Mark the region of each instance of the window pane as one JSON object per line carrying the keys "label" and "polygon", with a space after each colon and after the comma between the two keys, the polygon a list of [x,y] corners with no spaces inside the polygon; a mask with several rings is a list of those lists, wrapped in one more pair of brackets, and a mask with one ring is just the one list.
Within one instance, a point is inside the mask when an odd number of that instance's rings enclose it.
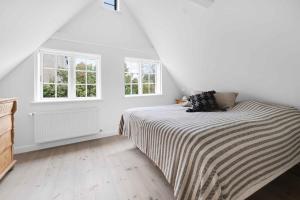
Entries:
{"label": "window pane", "polygon": [[125,73],[124,80],[125,80],[125,84],[127,84],[131,83],[131,77],[132,75],[128,73]]}
{"label": "window pane", "polygon": [[68,86],[66,85],[57,85],[57,97],[68,97]]}
{"label": "window pane", "polygon": [[104,6],[108,9],[112,10],[116,10],[116,0],[104,0]]}
{"label": "window pane", "polygon": [[86,86],[84,85],[77,85],[76,88],[76,96],[79,97],[86,97]]}
{"label": "window pane", "polygon": [[115,0],[104,0],[104,2],[109,4],[114,5],[115,4]]}
{"label": "window pane", "polygon": [[140,70],[139,63],[131,62],[127,62],[126,60],[124,69],[125,73],[124,77],[125,81],[125,95],[130,95],[132,94],[137,95],[139,92],[139,87],[138,85],[140,77],[139,78]]}
{"label": "window pane", "polygon": [[96,97],[96,85],[88,85],[87,88],[87,96],[90,97]]}
{"label": "window pane", "polygon": [[144,83],[148,83],[149,81],[149,75],[148,74],[144,74],[143,77],[142,82]]}
{"label": "window pane", "polygon": [[68,69],[70,65],[70,63],[71,57],[65,56],[57,56],[57,64],[58,68],[64,69]]}
{"label": "window pane", "polygon": [[44,84],[43,87],[43,97],[46,98],[54,98],[55,96],[55,85],[53,84]]}
{"label": "window pane", "polygon": [[139,75],[137,74],[132,74],[132,81],[130,82],[134,83],[138,83],[139,77]]}
{"label": "window pane", "polygon": [[[88,97],[97,97],[97,89],[98,66],[99,62],[98,58],[84,54],[78,53],[71,55],[67,52],[51,50],[51,51],[41,49],[39,54],[41,63],[36,63],[41,67],[39,71],[38,77],[40,81],[40,85],[37,92],[42,100],[43,97],[48,98],[55,98]],[[132,81],[131,76],[129,84]]]}
{"label": "window pane", "polygon": [[87,72],[87,84],[96,84],[96,73],[94,72]]}
{"label": "window pane", "polygon": [[150,83],[155,83],[155,74],[150,74]]}
{"label": "window pane", "polygon": [[90,71],[96,71],[96,65],[97,61],[95,60],[89,60],[91,59],[87,60],[87,70]]}
{"label": "window pane", "polygon": [[151,94],[155,94],[155,84],[150,84],[149,89],[149,93]]}
{"label": "window pane", "polygon": [[131,85],[125,85],[125,95],[130,95],[131,93]]}
{"label": "window pane", "polygon": [[86,63],[85,59],[76,58],[75,64],[76,66],[76,70],[86,70]]}
{"label": "window pane", "polygon": [[55,83],[55,69],[43,69],[43,82],[46,83]]}
{"label": "window pane", "polygon": [[142,73],[147,74],[152,73],[156,73],[156,65],[154,64],[143,64],[142,67]]}
{"label": "window pane", "polygon": [[126,62],[125,65],[125,72],[128,72],[134,74],[139,74],[139,64],[137,63],[130,62]]}
{"label": "window pane", "polygon": [[60,83],[68,83],[68,71],[66,70],[58,70],[57,73],[57,82]]}
{"label": "window pane", "polygon": [[149,94],[149,84],[143,84],[143,94]]}
{"label": "window pane", "polygon": [[49,68],[55,68],[56,66],[56,56],[54,55],[48,54],[44,54],[43,57],[43,67],[46,68],[44,67]]}
{"label": "window pane", "polygon": [[[125,71],[124,77],[125,85],[125,95],[136,94],[156,94],[157,90],[156,83],[157,85],[158,71],[156,70],[160,70],[160,66],[159,62],[143,60],[143,59],[126,58],[125,61],[124,71]],[[140,89],[141,91],[138,90]]]}
{"label": "window pane", "polygon": [[138,94],[138,84],[133,84],[132,87],[132,94]]}
{"label": "window pane", "polygon": [[84,72],[76,72],[76,83],[79,84],[86,84],[86,73]]}

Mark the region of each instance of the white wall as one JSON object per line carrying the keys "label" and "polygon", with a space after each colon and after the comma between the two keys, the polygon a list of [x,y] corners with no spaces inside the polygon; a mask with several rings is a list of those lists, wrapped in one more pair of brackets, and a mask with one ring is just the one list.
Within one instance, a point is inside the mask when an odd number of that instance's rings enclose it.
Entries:
{"label": "white wall", "polygon": [[166,65],[176,81],[178,81],[181,90],[185,92],[195,89],[201,90],[212,89],[224,91],[238,91],[241,99],[256,99],[292,105],[300,107],[300,83],[299,79],[300,69],[300,0],[217,0],[208,8],[196,4],[189,0],[126,0],[128,6],[145,30],[162,60]]}
{"label": "white wall", "polygon": [[103,3],[99,0],[90,5],[87,9],[82,11],[80,15],[76,17],[55,33],[52,38],[62,39],[63,40],[80,42],[90,44],[96,44],[109,47],[117,47],[125,49],[152,52],[154,51],[153,47],[151,43],[144,32],[137,24],[135,20],[131,15],[123,1],[120,1],[120,11],[116,12],[103,8]]}
{"label": "white wall", "polygon": [[0,73],[0,79],[10,71],[23,60],[31,54],[35,49],[41,45],[55,32],[81,10],[86,6],[96,0],[28,0],[24,1],[16,0],[0,0],[0,58],[1,62]]}
{"label": "white wall", "polygon": [[[99,54],[102,56],[101,70],[102,76],[102,94],[103,100],[91,102],[62,103],[46,104],[36,104],[32,103],[34,96],[34,55],[30,56],[8,75],[0,81],[0,97],[18,97],[18,110],[16,114],[16,123],[15,146],[17,152],[32,150],[45,147],[73,142],[79,140],[68,140],[48,144],[38,145],[34,143],[33,118],[27,113],[53,110],[70,109],[74,108],[96,106],[100,108],[100,125],[103,130],[102,134],[82,139],[89,139],[117,133],[118,124],[123,110],[131,107],[161,105],[174,103],[174,99],[179,96],[179,94],[174,82],[165,68],[163,68],[163,96],[125,98],[123,94],[123,67],[124,57],[131,57],[155,59],[159,59],[155,51],[143,33],[134,22],[130,15],[121,13],[117,14],[113,12],[107,11],[102,9],[101,4],[94,4],[83,13],[74,19],[63,28],[51,39],[42,45],[41,47],[81,52]],[[81,31],[77,34],[74,34],[76,27],[88,27],[86,26],[94,27],[93,33]],[[88,18],[85,17],[91,14],[96,18],[89,24],[87,24]],[[109,33],[113,31],[119,34],[109,35]],[[121,22],[123,26],[118,26]],[[71,41],[66,41],[69,37]],[[126,36],[122,39],[123,34]],[[106,19],[104,23],[102,19]]]}

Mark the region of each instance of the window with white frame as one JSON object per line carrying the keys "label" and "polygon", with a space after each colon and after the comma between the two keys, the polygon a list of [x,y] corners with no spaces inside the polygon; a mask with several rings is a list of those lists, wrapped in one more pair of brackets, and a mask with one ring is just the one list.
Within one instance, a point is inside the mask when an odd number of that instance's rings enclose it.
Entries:
{"label": "window with white frame", "polygon": [[40,49],[37,56],[36,83],[37,81],[36,90],[36,101],[45,100],[60,100],[64,99],[68,100],[75,99],[83,99],[100,98],[100,56],[88,54],[45,49]]}
{"label": "window with white frame", "polygon": [[118,11],[119,5],[117,4],[119,4],[118,0],[104,0],[104,5],[107,9],[111,10]]}
{"label": "window with white frame", "polygon": [[158,61],[142,59],[126,58],[125,61],[124,72],[125,92],[125,96],[131,96],[152,95],[157,95],[161,94],[161,63]]}

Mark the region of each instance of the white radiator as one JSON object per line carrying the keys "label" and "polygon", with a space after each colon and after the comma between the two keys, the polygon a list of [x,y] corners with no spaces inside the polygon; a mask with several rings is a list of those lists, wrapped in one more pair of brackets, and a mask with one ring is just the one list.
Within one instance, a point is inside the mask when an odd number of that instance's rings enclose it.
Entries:
{"label": "white radiator", "polygon": [[89,108],[52,111],[34,113],[34,125],[35,143],[41,143],[59,140],[78,137],[83,136],[99,133],[100,127],[99,123],[100,119],[99,114],[99,109],[95,107],[91,107]]}

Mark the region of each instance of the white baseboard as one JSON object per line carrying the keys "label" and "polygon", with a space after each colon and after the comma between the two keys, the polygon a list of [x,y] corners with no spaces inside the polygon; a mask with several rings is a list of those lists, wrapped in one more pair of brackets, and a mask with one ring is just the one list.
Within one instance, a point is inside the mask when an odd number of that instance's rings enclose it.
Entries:
{"label": "white baseboard", "polygon": [[76,143],[86,141],[113,136],[118,135],[118,131],[113,131],[109,132],[103,133],[93,135],[75,138],[74,138],[63,140],[53,142],[37,144],[21,146],[15,146],[14,149],[14,154],[17,154],[29,152],[38,150],[50,148],[64,145]]}

